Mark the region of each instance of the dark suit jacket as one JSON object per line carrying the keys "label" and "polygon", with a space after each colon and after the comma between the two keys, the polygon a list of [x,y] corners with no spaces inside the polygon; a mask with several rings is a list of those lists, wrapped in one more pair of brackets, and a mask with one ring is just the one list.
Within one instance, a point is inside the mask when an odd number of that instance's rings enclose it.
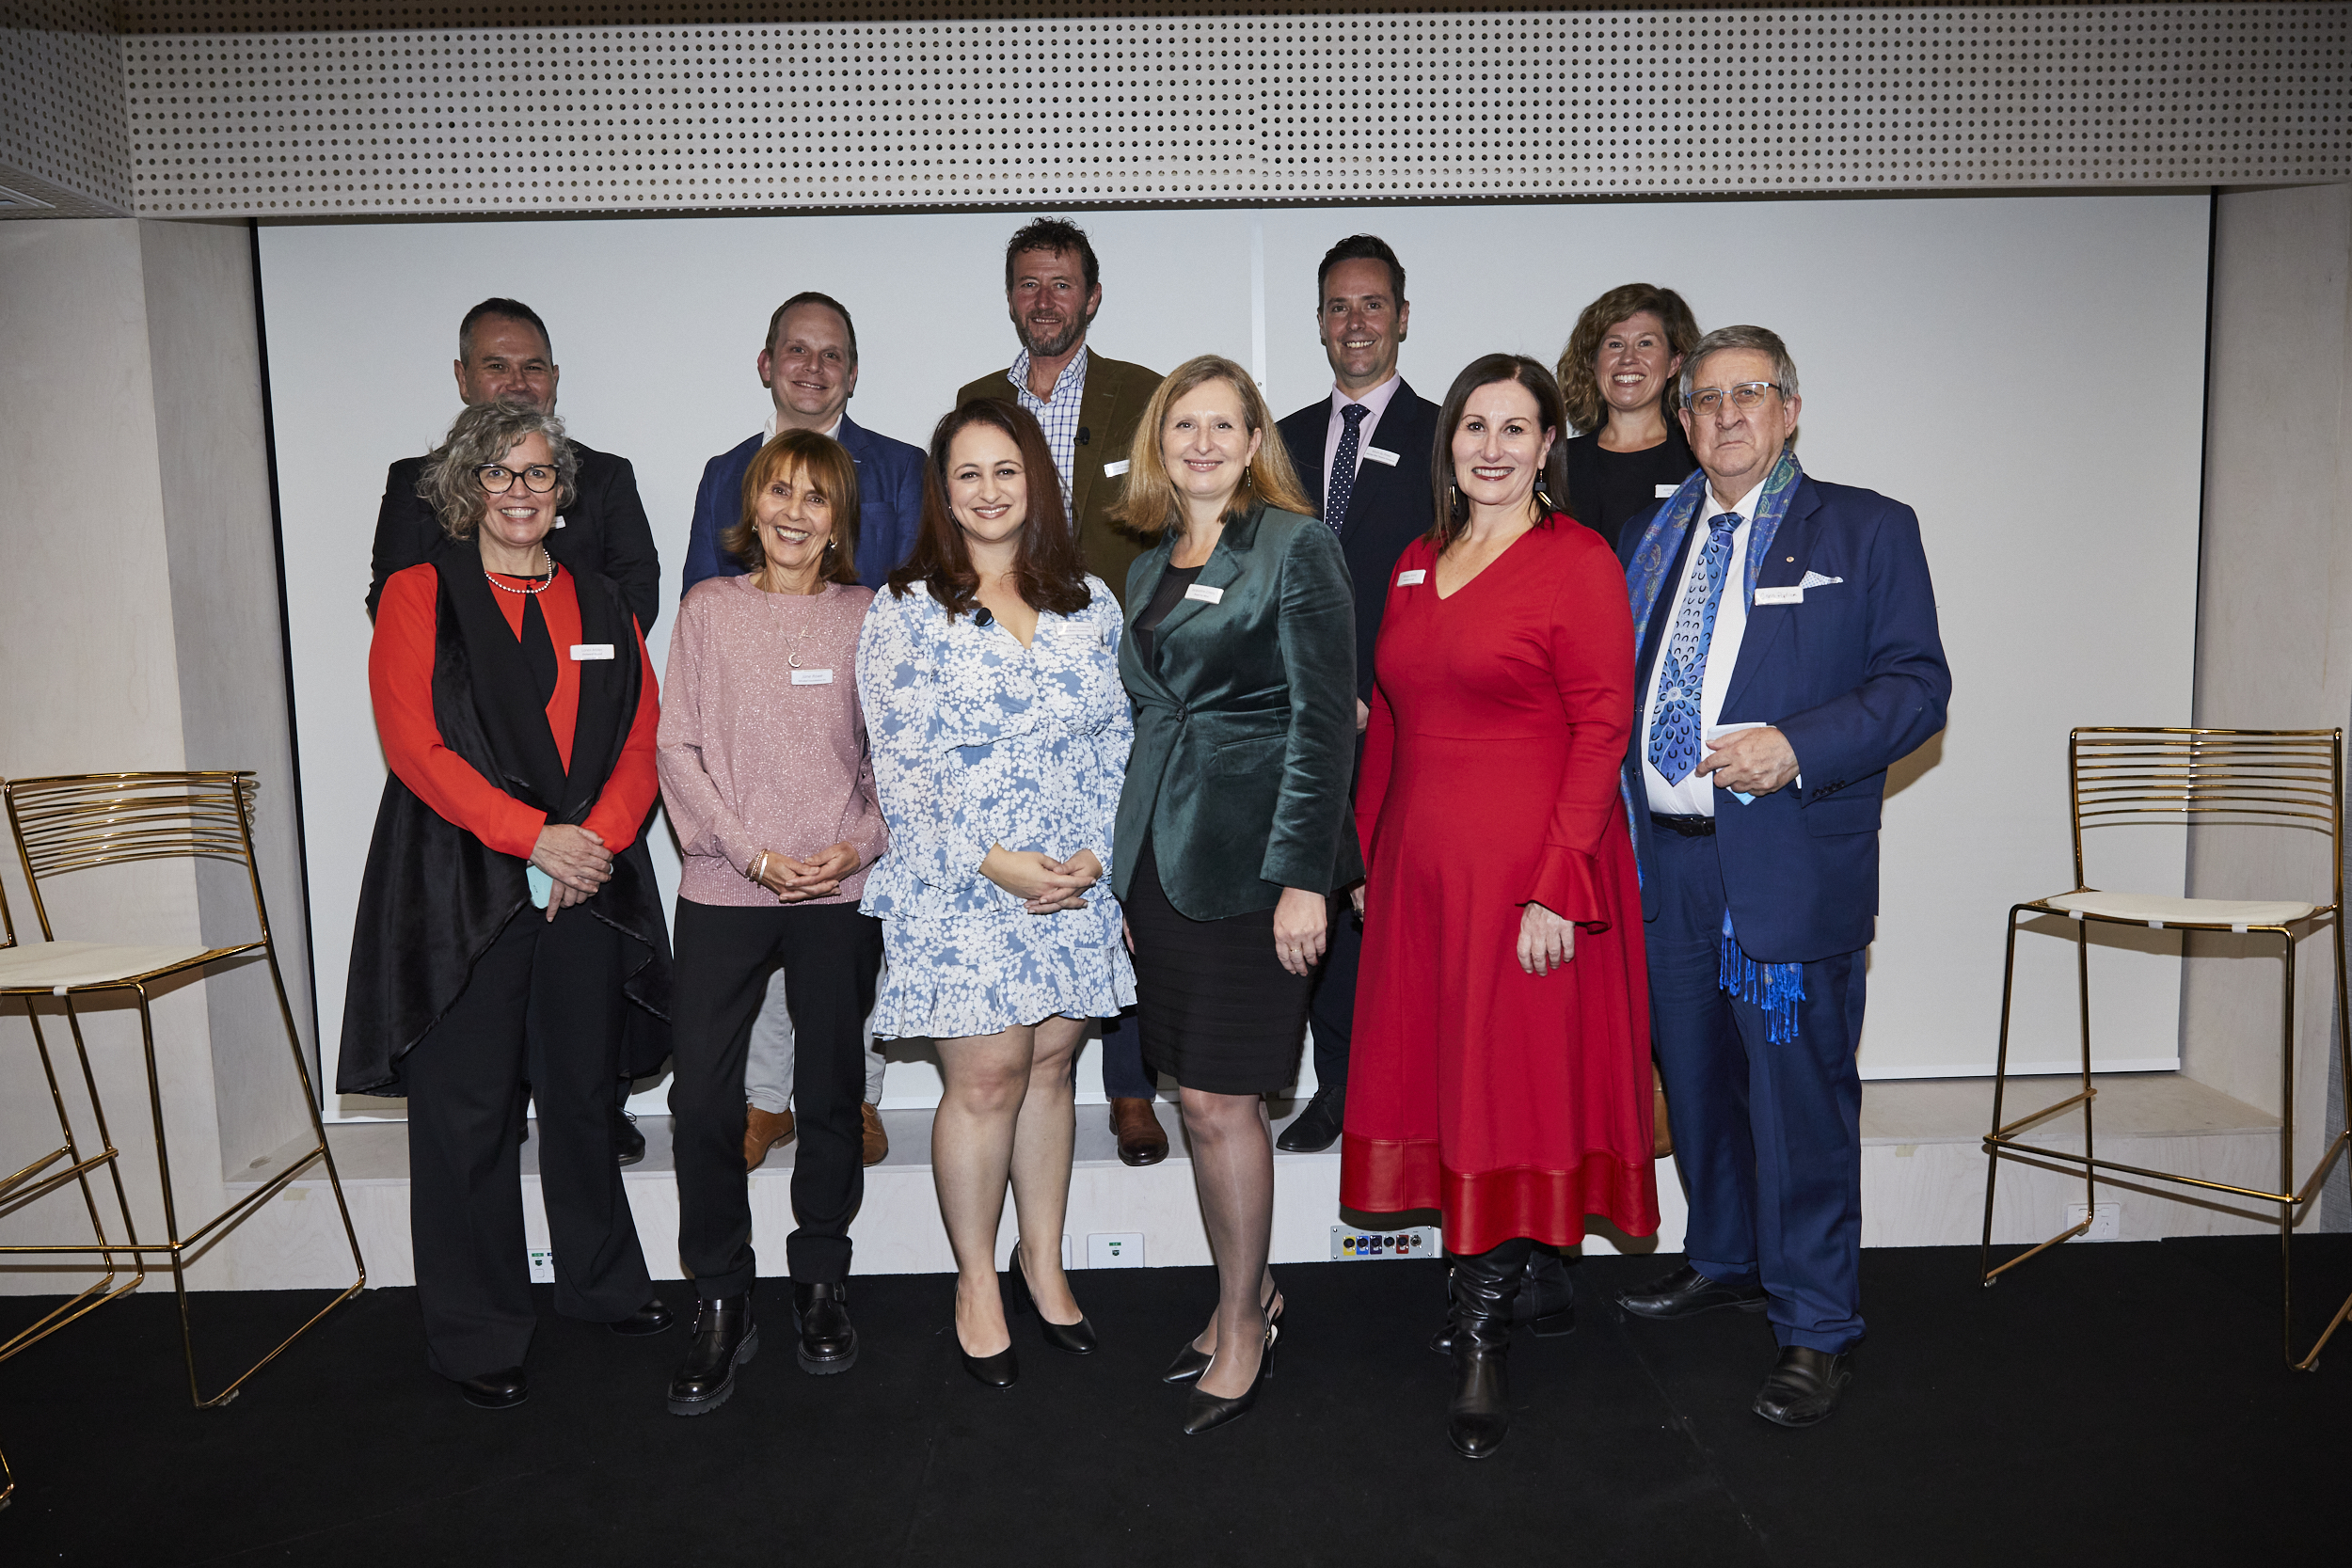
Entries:
{"label": "dark suit jacket", "polygon": [[[836,437],[856,464],[860,504],[856,560],[859,580],[865,587],[881,590],[888,575],[911,554],[919,526],[925,456],[920,449],[860,427],[844,413]],[[698,488],[684,566],[681,596],[708,577],[742,574],[740,563],[719,547],[719,535],[742,518],[742,481],[768,437],[758,434],[707,462]]]}
{"label": "dark suit jacket", "polygon": [[[650,630],[659,613],[660,560],[628,460],[571,442],[579,460],[577,495],[546,542],[552,557],[583,578],[599,573],[616,582],[643,634]],[[366,610],[373,621],[384,584],[393,574],[429,560],[445,536],[429,505],[416,493],[424,460],[421,456],[400,459],[389,466],[373,540],[372,582],[366,597]]]}
{"label": "dark suit jacket", "polygon": [[[1397,454],[1393,466],[1369,458],[1361,462],[1339,533],[1354,589],[1357,696],[1369,702],[1375,678],[1374,655],[1395,562],[1407,545],[1433,526],[1435,514],[1429,475],[1439,409],[1401,383],[1366,445]],[[1280,420],[1278,428],[1293,464],[1311,499],[1321,505],[1326,494],[1324,466],[1330,404],[1329,396]]]}
{"label": "dark suit jacket", "polygon": [[[1119,476],[1104,472],[1127,461],[1136,425],[1163,376],[1137,364],[1113,360],[1089,350],[1073,469],[1072,503],[1086,570],[1101,578],[1118,594],[1123,592],[1134,561],[1151,546],[1148,540],[1112,520],[1108,513],[1123,488]],[[981,396],[1014,401],[1009,367],[967,384],[957,394],[957,405]]]}
{"label": "dark suit jacket", "polygon": [[[1804,477],[1757,578],[1758,589],[1797,585],[1810,573],[1841,580],[1806,589],[1802,604],[1752,606],[1719,722],[1767,721],[1781,730],[1796,753],[1804,779],[1743,806],[1728,794],[1717,795],[1716,833],[1724,882],[1740,947],[1760,963],[1807,962],[1860,950],[1872,941],[1878,899],[1878,834],[1887,768],[1943,729],[1951,686],[1917,520],[1911,508],[1866,489],[1825,483]],[[1647,717],[1638,708],[1627,767],[1646,919],[1660,909],[1654,839],[1641,770]],[[1640,705],[1676,608],[1674,590],[1697,527],[1688,527],[1641,641],[1635,692]],[[1662,504],[1626,527],[1619,554],[1629,563],[1646,533],[1664,525]]]}
{"label": "dark suit jacket", "polygon": [[1119,669],[1136,707],[1136,736],[1116,816],[1114,889],[1123,899],[1148,836],[1168,901],[1192,920],[1211,920],[1272,908],[1286,886],[1326,894],[1361,878],[1361,863],[1348,802],[1355,737],[1352,626],[1344,562],[1336,538],[1316,519],[1263,506],[1243,521],[1230,522],[1193,586],[1222,591],[1218,602],[1182,598],[1154,632],[1156,657],[1147,666],[1132,630],[1168,566],[1175,536],[1165,537],[1130,570]]}

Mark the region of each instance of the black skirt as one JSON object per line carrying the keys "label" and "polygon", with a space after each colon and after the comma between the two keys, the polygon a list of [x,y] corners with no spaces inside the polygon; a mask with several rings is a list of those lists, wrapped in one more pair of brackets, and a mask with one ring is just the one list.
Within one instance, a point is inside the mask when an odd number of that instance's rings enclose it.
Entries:
{"label": "black skirt", "polygon": [[1208,922],[1187,918],[1169,903],[1157,875],[1152,844],[1147,839],[1138,858],[1123,907],[1133,936],[1141,1049],[1147,1066],[1188,1088],[1216,1094],[1263,1094],[1281,1089],[1295,1079],[1301,1053],[1312,979],[1286,972],[1276,956],[1272,908]]}

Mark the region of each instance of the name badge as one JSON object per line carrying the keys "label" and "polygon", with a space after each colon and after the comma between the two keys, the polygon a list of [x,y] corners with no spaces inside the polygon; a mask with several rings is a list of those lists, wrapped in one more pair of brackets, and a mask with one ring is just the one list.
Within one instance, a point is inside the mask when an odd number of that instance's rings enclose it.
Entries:
{"label": "name badge", "polygon": [[1654,492],[1655,499],[1667,499],[1673,497],[1680,487],[1677,483],[1662,483],[1655,485]]}
{"label": "name badge", "polygon": [[790,672],[790,684],[794,686],[809,686],[829,685],[834,683],[834,672],[829,668],[818,669],[795,669]]}
{"label": "name badge", "polygon": [[560,515],[555,520],[552,526],[556,529],[563,529],[566,527],[565,519]]}
{"label": "name badge", "polygon": [[613,643],[584,644],[571,645],[570,657],[573,661],[610,660],[615,657]]}
{"label": "name badge", "polygon": [[1104,464],[1103,471],[1105,478],[1115,478],[1123,476],[1129,471],[1131,465],[1130,460],[1121,460]]}
{"label": "name badge", "polygon": [[1400,572],[1396,578],[1396,586],[1415,586],[1424,584],[1426,578],[1426,569],[1413,569]]}
{"label": "name badge", "polygon": [[1199,601],[1214,605],[1222,602],[1223,589],[1196,583],[1188,586],[1184,595],[1186,599]]}
{"label": "name badge", "polygon": [[1399,453],[1374,446],[1366,445],[1361,450],[1362,459],[1369,461],[1377,462],[1386,466],[1394,467],[1400,462]]}
{"label": "name badge", "polygon": [[1804,590],[1801,584],[1779,587],[1760,587],[1756,590],[1754,603],[1758,606],[1788,605],[1798,605],[1804,601]]}

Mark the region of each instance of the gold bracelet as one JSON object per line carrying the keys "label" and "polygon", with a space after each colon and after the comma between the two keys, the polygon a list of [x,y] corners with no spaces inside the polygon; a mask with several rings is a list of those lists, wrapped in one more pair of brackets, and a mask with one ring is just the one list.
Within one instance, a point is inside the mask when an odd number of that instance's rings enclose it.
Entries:
{"label": "gold bracelet", "polygon": [[763,849],[755,857],[746,872],[746,879],[756,883],[761,881],[763,869],[771,851]]}

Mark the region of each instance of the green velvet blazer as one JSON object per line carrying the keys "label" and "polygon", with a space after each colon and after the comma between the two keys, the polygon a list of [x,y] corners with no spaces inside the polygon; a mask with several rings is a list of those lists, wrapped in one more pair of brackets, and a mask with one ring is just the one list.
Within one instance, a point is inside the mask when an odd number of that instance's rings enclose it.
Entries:
{"label": "green velvet blazer", "polygon": [[1194,585],[1222,593],[1217,602],[1182,598],[1154,633],[1157,657],[1147,666],[1134,630],[1170,562],[1173,532],[1135,562],[1128,578],[1119,669],[1136,709],[1136,735],[1116,820],[1113,882],[1122,899],[1147,837],[1168,901],[1190,919],[1218,919],[1274,907],[1285,886],[1328,894],[1363,875],[1348,796],[1355,743],[1354,613],[1349,571],[1336,534],[1313,518],[1262,506],[1244,519],[1229,523]]}

